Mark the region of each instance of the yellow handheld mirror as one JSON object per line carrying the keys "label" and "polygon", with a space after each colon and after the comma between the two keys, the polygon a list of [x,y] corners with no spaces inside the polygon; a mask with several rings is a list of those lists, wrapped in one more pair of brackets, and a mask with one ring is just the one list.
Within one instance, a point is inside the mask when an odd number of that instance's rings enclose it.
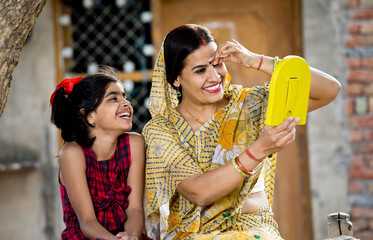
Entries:
{"label": "yellow handheld mirror", "polygon": [[297,117],[301,118],[297,125],[303,125],[306,123],[307,111],[309,96],[311,77],[309,66],[303,58],[296,56],[287,56],[280,61],[273,72],[271,79],[267,113],[265,124],[269,126],[275,126],[279,125],[287,118],[291,116],[295,118]]}

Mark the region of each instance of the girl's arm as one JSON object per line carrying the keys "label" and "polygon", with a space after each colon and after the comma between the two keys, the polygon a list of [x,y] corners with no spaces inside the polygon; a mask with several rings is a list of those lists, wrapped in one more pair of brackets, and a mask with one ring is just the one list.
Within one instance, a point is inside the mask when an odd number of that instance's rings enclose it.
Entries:
{"label": "girl's arm", "polygon": [[138,237],[136,238],[140,239],[143,232],[144,222],[143,199],[144,188],[145,156],[145,146],[143,137],[140,135],[135,133],[131,133],[130,136],[131,162],[131,164],[127,181],[129,186],[131,187],[131,192],[129,196],[129,205],[125,211],[126,213],[127,219],[124,225],[125,232],[130,236]]}
{"label": "girl's arm", "polygon": [[117,238],[103,227],[98,221],[95,214],[86,176],[86,168],[84,154],[82,150],[78,144],[74,142],[69,142],[64,145],[60,152],[59,159],[59,164],[61,173],[60,178],[61,184],[65,186],[67,191],[68,196],[74,210],[78,218],[81,230],[86,237],[90,239],[93,238],[98,238],[110,240],[117,240]]}
{"label": "girl's arm", "polygon": [[[270,75],[273,73],[273,66],[274,58],[266,56],[264,56],[262,64],[260,64],[262,56],[251,52],[233,39],[232,41],[228,41],[219,46],[216,52],[211,56],[210,60],[215,64],[225,62],[235,62],[244,65],[245,67],[258,69],[260,65],[260,71],[264,72]],[[328,74],[314,68],[310,67],[311,75],[311,82],[308,107],[308,112],[318,109],[328,104],[335,99],[341,89],[341,85],[335,78]]]}

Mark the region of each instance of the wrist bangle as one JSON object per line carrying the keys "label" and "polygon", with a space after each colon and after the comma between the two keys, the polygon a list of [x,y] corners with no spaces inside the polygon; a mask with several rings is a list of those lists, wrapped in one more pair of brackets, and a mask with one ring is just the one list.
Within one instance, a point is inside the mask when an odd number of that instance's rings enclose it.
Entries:
{"label": "wrist bangle", "polygon": [[[233,159],[232,162],[232,163],[237,171],[243,176],[245,177],[249,177],[250,175],[251,174],[247,174],[242,171],[238,165],[237,162],[238,157],[237,157]],[[239,163],[242,168],[241,162],[240,164],[239,160],[238,159],[238,161]]]}
{"label": "wrist bangle", "polygon": [[255,161],[260,162],[264,161],[262,160],[264,159],[261,160],[256,158],[250,151],[248,147],[245,149],[245,151],[249,158],[250,158]]}
{"label": "wrist bangle", "polygon": [[262,55],[261,58],[261,60],[257,69],[258,70],[260,70],[261,67],[264,59],[264,55]]}
{"label": "wrist bangle", "polygon": [[241,163],[238,156],[235,158],[235,162],[236,161],[238,167],[239,167],[241,171],[247,175],[252,175],[253,173],[253,171],[249,172]]}
{"label": "wrist bangle", "polygon": [[279,58],[277,55],[274,59],[273,67],[273,71],[275,69],[279,62]]}

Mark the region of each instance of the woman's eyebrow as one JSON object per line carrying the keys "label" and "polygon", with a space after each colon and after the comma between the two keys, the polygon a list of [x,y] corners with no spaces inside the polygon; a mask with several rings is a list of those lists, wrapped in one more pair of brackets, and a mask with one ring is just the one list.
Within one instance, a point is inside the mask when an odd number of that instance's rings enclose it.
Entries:
{"label": "woman's eyebrow", "polygon": [[191,69],[193,70],[197,68],[205,67],[209,65],[206,64],[204,65],[197,65]]}

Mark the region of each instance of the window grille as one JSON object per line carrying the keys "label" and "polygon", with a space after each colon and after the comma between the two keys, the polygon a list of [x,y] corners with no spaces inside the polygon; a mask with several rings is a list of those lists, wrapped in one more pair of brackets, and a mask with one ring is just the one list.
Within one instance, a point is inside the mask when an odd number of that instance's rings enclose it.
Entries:
{"label": "window grille", "polygon": [[[107,65],[112,66],[122,72],[121,76],[129,99],[134,109],[133,124],[133,131],[140,132],[146,122],[151,118],[147,108],[147,103],[151,85],[148,72],[152,70],[152,59],[154,52],[153,46],[151,40],[151,16],[149,0],[70,0],[63,3],[67,6],[70,19],[63,19],[66,15],[60,17],[60,24],[66,24],[70,23],[70,32],[63,37],[66,39],[66,35],[71,38],[70,44],[63,47],[61,55],[65,58],[65,73],[72,74],[91,73],[97,71],[99,65]],[[138,73],[139,79],[131,79],[131,73]]]}

